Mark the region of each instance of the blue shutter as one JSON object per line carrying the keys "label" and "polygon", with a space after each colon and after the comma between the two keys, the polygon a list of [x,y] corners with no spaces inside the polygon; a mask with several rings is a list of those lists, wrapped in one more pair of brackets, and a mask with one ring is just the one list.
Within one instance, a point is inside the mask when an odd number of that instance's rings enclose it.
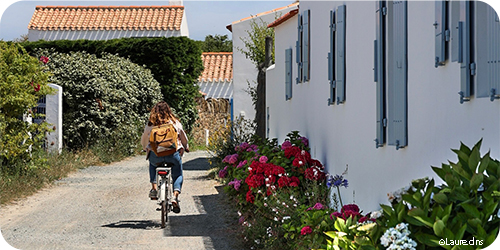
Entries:
{"label": "blue shutter", "polygon": [[376,137],[375,141],[376,143],[376,147],[382,147],[385,143],[385,130],[386,118],[385,109],[385,38],[385,27],[386,3],[385,1],[376,1],[376,39],[374,42],[374,80],[376,83]]}
{"label": "blue shutter", "polygon": [[345,56],[345,51],[346,29],[346,5],[342,5],[338,7],[336,13],[336,32],[335,30],[336,38],[336,49],[335,72],[336,92],[337,97],[336,99],[338,105],[344,102],[346,98],[345,89],[345,78],[346,72],[345,65],[346,61]]}
{"label": "blue shutter", "polygon": [[389,72],[388,91],[388,144],[396,146],[396,149],[407,146],[407,40],[408,36],[407,29],[407,1],[391,1],[389,4],[389,43],[389,57],[388,68]]}
{"label": "blue shutter", "polygon": [[447,1],[443,0],[435,1],[435,20],[434,24],[435,30],[435,67],[445,64],[446,59],[446,43],[449,39],[449,30],[447,30]]}
{"label": "blue shutter", "polygon": [[285,56],[285,100],[288,100],[292,98],[292,49],[290,48],[285,50]]}
{"label": "blue shutter", "polygon": [[297,71],[297,75],[296,84],[301,83],[303,78],[302,73],[303,62],[302,57],[302,34],[303,30],[302,21],[302,15],[298,14],[298,28],[297,34],[298,32],[298,38],[296,42],[296,55]]}
{"label": "blue shutter", "polygon": [[328,54],[328,78],[330,85],[330,97],[328,100],[328,105],[332,105],[334,103],[335,99],[335,88],[334,67],[334,59],[335,53],[334,49],[335,29],[335,11],[331,9],[330,14],[330,25],[329,23],[330,31],[330,51]]}
{"label": "blue shutter", "polygon": [[303,42],[303,55],[302,59],[303,65],[302,70],[303,68],[303,81],[305,82],[309,80],[310,78],[310,10],[306,10],[303,14],[302,24],[303,30],[302,38]]}
{"label": "blue shutter", "polygon": [[451,1],[450,6],[451,4],[451,22],[450,26],[451,38],[451,61],[453,62],[457,62],[461,60],[459,57],[460,52],[459,47],[459,39],[460,35],[459,33],[461,32],[459,28],[460,12],[460,1],[456,0],[457,1]]}
{"label": "blue shutter", "polygon": [[490,100],[493,101],[496,99],[500,99],[500,23],[499,16],[491,6],[488,6],[487,13],[487,29],[488,39],[487,43],[488,53],[488,80],[490,88]]}
{"label": "blue shutter", "polygon": [[472,75],[475,74],[475,64],[472,63],[471,52],[471,38],[472,34],[471,29],[471,1],[460,1],[460,19],[458,27],[459,27],[459,55],[458,62],[461,63],[460,68],[460,103],[466,102],[470,100],[471,93]]}

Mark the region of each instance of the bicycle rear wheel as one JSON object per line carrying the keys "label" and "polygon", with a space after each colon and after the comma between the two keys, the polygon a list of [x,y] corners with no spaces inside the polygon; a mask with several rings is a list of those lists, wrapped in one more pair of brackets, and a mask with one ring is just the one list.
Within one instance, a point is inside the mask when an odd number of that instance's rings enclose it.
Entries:
{"label": "bicycle rear wheel", "polygon": [[165,228],[166,224],[167,221],[168,223],[168,206],[167,201],[163,200],[161,204],[161,227],[164,228]]}

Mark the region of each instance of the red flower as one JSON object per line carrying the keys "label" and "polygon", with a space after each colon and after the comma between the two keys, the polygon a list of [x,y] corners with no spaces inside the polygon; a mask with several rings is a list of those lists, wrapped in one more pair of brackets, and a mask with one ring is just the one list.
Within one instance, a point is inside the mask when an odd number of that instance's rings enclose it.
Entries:
{"label": "red flower", "polygon": [[281,188],[289,186],[291,181],[291,178],[287,177],[288,176],[285,176],[281,177],[278,181],[278,186]]}
{"label": "red flower", "polygon": [[298,187],[298,186],[300,183],[300,181],[298,177],[294,176],[292,176],[291,179],[289,186],[292,187]]}
{"label": "red flower", "polygon": [[310,226],[306,226],[302,228],[301,231],[301,235],[305,235],[313,233],[312,232],[312,230]]}
{"label": "red flower", "polygon": [[253,191],[249,190],[246,195],[246,201],[250,203],[254,203],[255,199],[255,197],[252,192]]}
{"label": "red flower", "polygon": [[40,90],[41,87],[38,83],[37,86],[34,86],[34,91],[37,92]]}
{"label": "red flower", "polygon": [[317,181],[326,179],[326,175],[322,170],[315,166],[313,167],[307,168],[305,171],[305,177],[306,179],[315,180]]}
{"label": "red flower", "polygon": [[290,159],[291,157],[295,157],[300,154],[301,150],[300,148],[296,146],[291,146],[293,147],[286,148],[284,153],[286,158]]}
{"label": "red flower", "polygon": [[356,204],[347,204],[349,205],[344,205],[341,210],[341,212],[349,211],[353,211],[359,213],[360,209],[359,208]]}

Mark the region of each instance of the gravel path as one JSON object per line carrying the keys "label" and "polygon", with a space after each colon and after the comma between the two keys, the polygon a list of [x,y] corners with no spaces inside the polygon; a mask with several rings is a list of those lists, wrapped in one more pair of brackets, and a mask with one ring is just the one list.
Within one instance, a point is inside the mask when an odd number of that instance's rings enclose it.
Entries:
{"label": "gravel path", "polygon": [[209,166],[206,152],[199,151],[186,154],[183,159],[184,171],[184,179],[183,192],[180,197],[181,212],[177,214],[169,214],[169,221],[166,228],[160,229],[160,212],[156,211],[157,205],[155,201],[149,200],[148,163],[142,155],[106,166],[90,167],[80,170],[57,182],[52,186],[14,204],[0,208],[0,229],[5,240],[17,249],[191,249],[212,249],[219,250],[243,248],[233,229],[236,215],[229,205],[220,185],[215,180],[207,178]]}

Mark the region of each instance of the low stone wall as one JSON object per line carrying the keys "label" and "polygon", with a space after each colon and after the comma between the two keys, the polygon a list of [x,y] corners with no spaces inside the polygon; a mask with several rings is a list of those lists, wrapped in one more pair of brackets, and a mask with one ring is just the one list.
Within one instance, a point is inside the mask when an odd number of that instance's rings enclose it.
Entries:
{"label": "low stone wall", "polygon": [[191,135],[193,138],[194,143],[201,145],[206,145],[207,141],[207,129],[208,131],[209,135],[214,132],[227,125],[230,121],[230,104],[229,100],[220,98],[221,99],[214,99],[210,98],[206,100],[203,98],[197,98],[197,105],[199,117],[196,122]]}

